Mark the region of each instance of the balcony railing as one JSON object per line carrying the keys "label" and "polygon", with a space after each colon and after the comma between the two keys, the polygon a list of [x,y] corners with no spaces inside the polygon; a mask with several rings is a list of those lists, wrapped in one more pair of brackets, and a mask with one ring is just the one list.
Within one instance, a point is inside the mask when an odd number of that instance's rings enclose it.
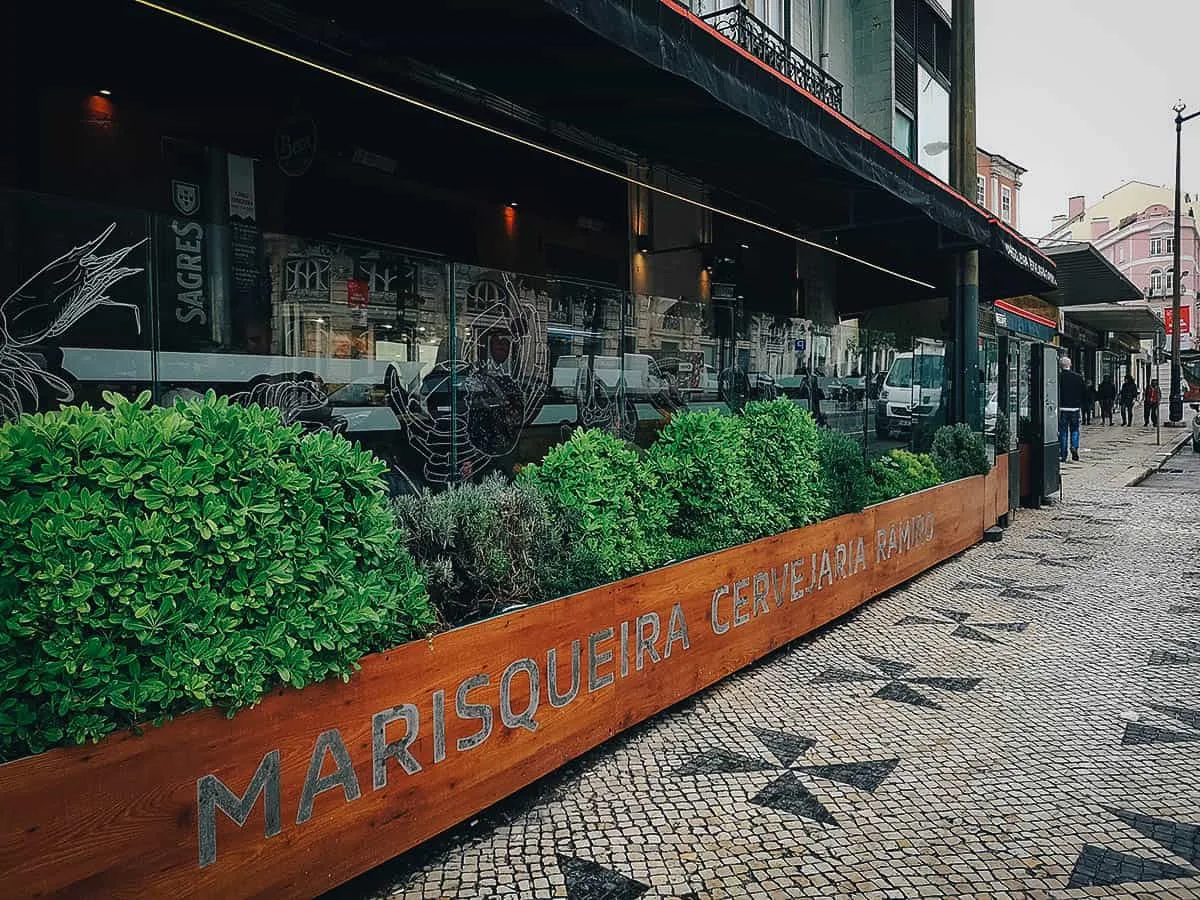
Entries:
{"label": "balcony railing", "polygon": [[839,112],[842,107],[842,84],[788,43],[742,5],[738,4],[700,17],[719,32]]}

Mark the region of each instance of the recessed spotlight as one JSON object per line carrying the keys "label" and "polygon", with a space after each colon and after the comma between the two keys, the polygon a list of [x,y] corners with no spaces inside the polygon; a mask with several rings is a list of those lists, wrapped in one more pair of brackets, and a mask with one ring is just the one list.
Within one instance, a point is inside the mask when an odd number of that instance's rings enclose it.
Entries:
{"label": "recessed spotlight", "polygon": [[112,91],[108,89],[101,89],[97,92],[102,96],[108,97],[112,95]]}
{"label": "recessed spotlight", "polygon": [[509,208],[515,209],[519,206],[517,202],[509,202],[508,204]]}
{"label": "recessed spotlight", "polygon": [[748,249],[750,248],[750,244],[748,243],[741,243],[740,245],[742,249]]}

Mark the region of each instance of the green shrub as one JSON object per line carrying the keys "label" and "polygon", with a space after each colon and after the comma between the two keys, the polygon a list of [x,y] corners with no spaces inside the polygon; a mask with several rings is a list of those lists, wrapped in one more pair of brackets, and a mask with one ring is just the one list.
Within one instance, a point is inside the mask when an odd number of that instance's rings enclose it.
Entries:
{"label": "green shrub", "polygon": [[860,511],[873,500],[873,483],[864,457],[862,444],[842,432],[829,429],[819,429],[819,456],[821,468],[821,485],[829,507],[828,513],[831,517]]}
{"label": "green shrub", "polygon": [[508,605],[540,602],[574,589],[579,578],[586,581],[593,564],[576,549],[564,520],[555,515],[545,497],[531,483],[510,483],[503,476],[495,472],[478,484],[462,484],[433,495],[430,491],[398,498],[393,504],[405,534],[407,548],[424,574],[430,597],[443,623],[451,627],[495,614]]}
{"label": "green shrub", "polygon": [[199,707],[245,708],[280,683],[301,686],[333,676],[349,677],[360,657],[424,633],[434,620],[419,574],[409,558],[381,487],[382,463],[339,436],[323,433],[302,437],[299,426],[283,427],[277,410],[231,405],[210,392],[203,400],[151,409],[147,393],[134,402],[109,394],[112,409],[70,408],[44,415],[30,415],[0,429],[0,758],[11,758],[59,744],[96,740],[114,730]]}
{"label": "green shrub", "polygon": [[870,469],[873,486],[871,502],[878,503],[935,486],[941,482],[940,474],[930,455],[895,449],[872,461]]}
{"label": "green shrub", "polygon": [[[592,567],[594,583],[617,579],[659,566],[670,558],[672,549],[668,529],[676,510],[651,470],[640,462],[638,452],[608,433],[597,429],[578,429],[564,443],[552,448],[540,464],[525,466],[518,475],[518,482],[538,488],[556,515],[563,517],[578,548],[579,557]],[[573,574],[579,581],[589,577],[582,569]]]}
{"label": "green shrub", "polygon": [[646,464],[657,479],[670,505],[678,510],[671,529],[679,556],[690,556],[749,541],[769,532],[786,529],[777,505],[764,499],[750,473],[743,447],[745,431],[742,419],[715,411],[682,413],[673,416],[647,453]]}
{"label": "green shrub", "polygon": [[1012,449],[1011,438],[1011,429],[1008,414],[1001,412],[997,417],[995,426],[994,435],[995,448],[997,453],[1007,453]]}
{"label": "green shrub", "polygon": [[973,431],[968,425],[960,423],[954,425],[944,426],[937,431],[933,438],[931,455],[943,481],[951,481],[988,472],[990,467],[986,446],[981,436]]}
{"label": "green shrub", "polygon": [[810,413],[788,399],[748,402],[742,413],[741,453],[756,493],[764,502],[761,515],[766,533],[775,533],[813,523],[825,517],[829,510],[829,500],[822,486],[820,452],[821,442],[820,431]]}

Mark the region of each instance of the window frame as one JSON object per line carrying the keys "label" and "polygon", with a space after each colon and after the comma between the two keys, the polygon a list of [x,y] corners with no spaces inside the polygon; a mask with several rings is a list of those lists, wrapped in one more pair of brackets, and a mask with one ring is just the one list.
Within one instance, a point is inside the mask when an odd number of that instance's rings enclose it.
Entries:
{"label": "window frame", "polygon": [[986,208],[986,202],[987,186],[986,177],[981,174],[977,174],[977,203],[982,207]]}
{"label": "window frame", "polygon": [[1012,215],[1012,189],[1006,185],[1000,185],[1000,208],[999,213],[1002,221],[1006,223],[1011,223]]}

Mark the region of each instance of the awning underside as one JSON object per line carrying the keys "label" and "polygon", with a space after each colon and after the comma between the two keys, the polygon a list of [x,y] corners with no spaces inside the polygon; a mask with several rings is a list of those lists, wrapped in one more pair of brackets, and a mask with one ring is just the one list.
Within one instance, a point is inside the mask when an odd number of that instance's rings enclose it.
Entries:
{"label": "awning underside", "polygon": [[[567,147],[564,122],[649,161],[703,180],[712,202],[933,285],[926,289],[848,261],[837,262],[837,305],[844,315],[877,306],[949,294],[953,279],[953,250],[965,246],[981,247],[982,297],[986,300],[1047,290],[1048,282],[1004,253],[996,227],[977,206],[942,186],[751,58],[659,0],[548,0],[520,3],[509,0],[444,0],[435,3],[382,5],[355,0],[338,3],[336,24],[328,22],[327,5],[313,0],[291,0],[248,15],[243,4],[222,4],[222,17],[267,39],[281,41],[339,67],[406,89],[418,81],[408,58],[538,112],[544,121],[505,124]],[[329,24],[318,43],[296,17],[313,16]],[[1048,270],[1053,266],[1020,239],[1005,236]],[[468,90],[445,100],[469,111]],[[432,86],[423,75],[421,89]]]}
{"label": "awning underside", "polygon": [[1163,330],[1163,323],[1148,305],[1143,301],[1139,303],[1116,304],[1111,303],[1071,306],[1064,309],[1064,315],[1070,320],[1101,333],[1110,332],[1124,333],[1137,337],[1151,337]]}
{"label": "awning underside", "polygon": [[1072,307],[1087,304],[1140,300],[1144,299],[1142,291],[1127,278],[1091,244],[1080,243],[1048,248],[1044,251],[1055,263],[1059,289],[1042,295],[1048,301],[1060,307]]}

